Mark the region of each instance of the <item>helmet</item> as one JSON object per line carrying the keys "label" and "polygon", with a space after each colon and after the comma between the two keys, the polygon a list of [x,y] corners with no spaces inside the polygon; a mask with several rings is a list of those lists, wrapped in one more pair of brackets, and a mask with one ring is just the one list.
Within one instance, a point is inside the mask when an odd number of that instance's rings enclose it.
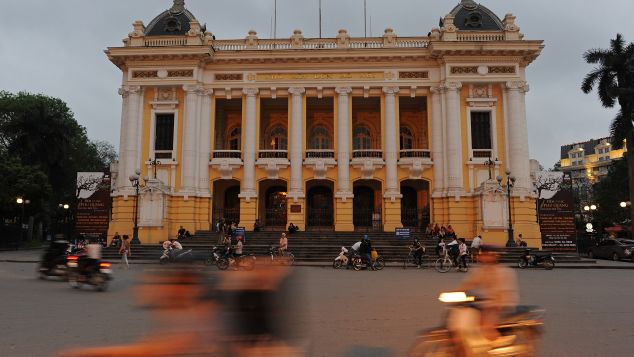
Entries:
{"label": "helmet", "polygon": [[363,237],[363,240],[367,240],[365,241],[369,240],[369,238],[367,234],[366,233]]}

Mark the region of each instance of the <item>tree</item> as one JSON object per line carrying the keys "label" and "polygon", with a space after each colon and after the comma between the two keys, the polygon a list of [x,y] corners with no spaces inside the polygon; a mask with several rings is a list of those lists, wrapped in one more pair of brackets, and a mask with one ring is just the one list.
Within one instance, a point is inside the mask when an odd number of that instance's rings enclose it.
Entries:
{"label": "tree", "polygon": [[117,160],[118,155],[114,147],[111,143],[101,140],[95,140],[91,142],[95,147],[100,162],[103,166],[103,171],[110,171],[110,166],[113,162]]}
{"label": "tree", "polygon": [[[626,160],[628,164],[628,170],[630,202],[634,202],[634,144],[634,134],[632,121],[634,117],[634,97],[631,93],[634,89],[634,43],[626,44],[621,34],[617,34],[615,39],[611,40],[609,49],[591,49],[583,54],[586,63],[598,65],[592,71],[585,76],[581,88],[584,93],[590,93],[595,87],[602,105],[607,108],[612,108],[618,103],[620,107],[618,114],[612,121],[610,127],[611,140],[613,148],[618,149],[622,148],[625,142],[627,151]],[[634,206],[631,207],[630,216],[634,224]]]}
{"label": "tree", "polygon": [[611,165],[607,175],[598,182],[593,185],[593,201],[597,204],[598,208],[594,214],[594,218],[599,227],[606,227],[621,224],[629,218],[625,209],[620,207],[620,202],[627,200],[628,194],[628,182],[627,175],[629,163],[624,160],[618,160]]}

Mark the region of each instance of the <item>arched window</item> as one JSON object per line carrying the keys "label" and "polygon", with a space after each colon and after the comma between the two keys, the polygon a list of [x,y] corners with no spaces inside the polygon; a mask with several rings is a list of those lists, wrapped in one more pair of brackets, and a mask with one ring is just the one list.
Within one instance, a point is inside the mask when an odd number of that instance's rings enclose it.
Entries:
{"label": "arched window", "polygon": [[270,133],[270,137],[268,141],[270,151],[271,150],[287,150],[287,132],[285,128],[281,127],[277,127],[272,129]]}
{"label": "arched window", "polygon": [[330,136],[328,131],[325,127],[321,126],[316,126],[311,132],[309,144],[311,149],[315,149],[322,150],[331,148],[330,143]]}
{"label": "arched window", "polygon": [[241,150],[241,128],[239,127],[235,127],[237,128],[232,129],[229,135],[228,142],[228,146],[229,150]]}
{"label": "arched window", "polygon": [[400,149],[403,150],[409,150],[413,149],[414,138],[412,133],[410,129],[406,126],[401,126],[400,129]]}
{"label": "arched window", "polygon": [[353,150],[367,150],[371,148],[371,133],[369,128],[364,126],[360,126],[355,128],[353,132]]}

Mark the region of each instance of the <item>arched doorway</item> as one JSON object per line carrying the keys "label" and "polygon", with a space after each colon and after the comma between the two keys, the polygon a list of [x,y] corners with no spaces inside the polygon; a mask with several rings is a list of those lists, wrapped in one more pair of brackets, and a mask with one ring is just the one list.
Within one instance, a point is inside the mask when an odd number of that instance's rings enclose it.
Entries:
{"label": "arched doorway", "polygon": [[260,184],[261,199],[262,206],[261,204],[260,218],[263,224],[268,227],[285,228],[287,221],[287,189],[286,182],[282,180],[263,180]]}
{"label": "arched doorway", "polygon": [[380,196],[381,192],[381,183],[374,180],[362,180],[354,182],[353,192],[354,196],[353,201],[353,223],[355,227],[355,230],[378,231],[382,230],[381,200]]}
{"label": "arched doorway", "polygon": [[332,229],[334,222],[333,193],[332,182],[323,180],[315,180],[307,182],[307,203],[306,216],[307,228],[312,229]]}
{"label": "arched doorway", "polygon": [[239,223],[240,217],[240,200],[238,196],[240,192],[240,185],[238,181],[234,180],[218,180],[213,183],[213,194],[212,223],[215,227],[215,223],[222,218],[227,222],[234,222]]}
{"label": "arched doorway", "polygon": [[430,223],[429,199],[429,183],[424,180],[406,180],[401,183],[401,192],[402,196],[401,203],[401,222],[404,227],[416,230],[424,230],[426,226]]}

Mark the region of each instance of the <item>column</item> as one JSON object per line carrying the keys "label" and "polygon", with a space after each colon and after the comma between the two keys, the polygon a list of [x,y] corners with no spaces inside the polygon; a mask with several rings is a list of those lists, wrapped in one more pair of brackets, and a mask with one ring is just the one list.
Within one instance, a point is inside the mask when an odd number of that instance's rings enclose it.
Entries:
{"label": "column", "polygon": [[446,138],[447,148],[447,195],[459,197],[464,191],[462,168],[462,141],[461,126],[460,103],[460,90],[463,85],[459,82],[455,82],[446,82],[443,87],[446,91],[446,114],[447,134]]}
{"label": "column", "polygon": [[194,193],[196,186],[195,178],[196,174],[197,158],[196,151],[197,135],[196,131],[197,127],[197,121],[199,116],[198,105],[198,95],[199,87],[192,85],[185,85],[183,88],[186,94],[185,99],[182,145],[183,150],[181,167],[182,173],[181,192],[190,193]]}
{"label": "column", "polygon": [[289,197],[295,200],[299,198],[304,198],[303,181],[302,171],[303,167],[303,95],[305,92],[305,88],[291,88],[287,91],[292,95],[291,130],[291,138],[290,163],[291,165],[291,179]]}
{"label": "column", "polygon": [[211,151],[210,147],[211,143],[211,103],[213,92],[212,88],[201,92],[201,109],[199,137],[199,159],[198,166],[199,170],[198,179],[198,191],[203,195],[209,195],[209,163]]}
{"label": "column", "polygon": [[243,148],[244,171],[244,176],[242,184],[242,191],[239,196],[248,200],[257,197],[255,182],[256,141],[257,143],[256,130],[257,108],[257,100],[258,88],[246,88],[242,91],[246,97],[245,130]]}
{"label": "column", "polygon": [[385,146],[384,151],[386,155],[385,159],[386,165],[386,191],[383,197],[393,199],[401,197],[398,186],[397,163],[398,158],[397,153],[398,149],[397,140],[398,135],[397,130],[396,105],[396,95],[399,91],[399,87],[384,87],[383,91],[385,95]]}
{"label": "column", "polygon": [[509,135],[508,139],[509,145],[509,161],[512,165],[508,168],[516,178],[515,192],[521,195],[525,195],[529,193],[531,188],[530,177],[530,164],[528,142],[528,135],[525,108],[525,94],[528,90],[528,85],[523,81],[514,81],[506,83],[508,103],[508,115]]}
{"label": "column", "polygon": [[350,139],[349,96],[352,91],[351,87],[338,87],[335,90],[338,95],[337,118],[337,162],[338,170],[337,191],[335,194],[335,231],[354,231],[353,216],[353,194],[350,185]]}
{"label": "column", "polygon": [[120,145],[121,157],[126,167],[120,167],[119,175],[121,178],[121,182],[126,182],[122,187],[127,187],[130,191],[132,190],[129,176],[135,173],[137,169],[140,169],[140,164],[137,159],[138,144],[141,136],[138,130],[138,122],[140,119],[139,109],[141,86],[128,86],[123,88],[124,96],[127,95],[127,110],[125,114],[125,129],[125,138],[124,143]]}
{"label": "column", "polygon": [[350,189],[349,167],[350,159],[350,148],[349,141],[350,137],[349,122],[349,95],[352,91],[352,88],[348,87],[338,87],[335,90],[338,95],[338,107],[337,120],[338,124],[337,129],[337,138],[338,182],[338,190],[336,194],[337,197],[346,198],[352,198],[352,193]]}
{"label": "column", "polygon": [[122,109],[121,116],[120,139],[119,146],[118,173],[116,185],[117,191],[122,190],[126,185],[127,187],[128,178],[125,173],[126,173],[126,166],[124,154],[124,149],[126,145],[127,133],[127,113],[128,99],[129,93],[127,87],[122,87],[118,90],[118,94],[122,96]]}
{"label": "column", "polygon": [[445,164],[443,154],[443,124],[442,115],[441,92],[441,87],[431,87],[432,99],[432,148],[433,170],[434,180],[433,184],[434,188],[434,195],[441,195],[445,188],[444,177],[443,173]]}

